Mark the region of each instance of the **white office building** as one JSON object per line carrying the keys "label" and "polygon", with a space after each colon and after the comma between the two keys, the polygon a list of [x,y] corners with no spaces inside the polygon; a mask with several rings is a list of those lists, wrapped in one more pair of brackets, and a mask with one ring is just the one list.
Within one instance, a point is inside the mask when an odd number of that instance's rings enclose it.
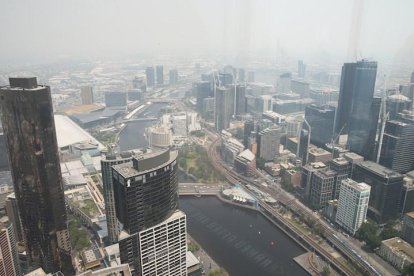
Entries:
{"label": "white office building", "polygon": [[353,235],[354,235],[359,228],[366,219],[370,194],[371,187],[367,184],[363,182],[359,183],[350,179],[342,180],[339,197],[338,204],[338,208],[336,218],[336,222],[345,230]]}
{"label": "white office building", "polygon": [[186,239],[186,216],[182,211],[176,210],[169,218],[158,224],[152,227],[139,232],[139,244],[141,251],[141,275],[152,275],[187,276],[186,259],[187,246]]}

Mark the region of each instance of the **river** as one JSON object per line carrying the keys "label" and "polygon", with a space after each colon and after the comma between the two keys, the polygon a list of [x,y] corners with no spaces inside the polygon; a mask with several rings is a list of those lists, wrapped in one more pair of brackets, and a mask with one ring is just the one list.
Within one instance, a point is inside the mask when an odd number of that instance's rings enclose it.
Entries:
{"label": "river", "polygon": [[307,275],[303,269],[294,262],[293,258],[306,252],[274,225],[260,214],[254,211],[234,206],[222,202],[215,197],[193,197],[185,196],[180,198],[180,209],[186,213],[188,232],[220,266],[224,267],[231,275],[240,276]]}

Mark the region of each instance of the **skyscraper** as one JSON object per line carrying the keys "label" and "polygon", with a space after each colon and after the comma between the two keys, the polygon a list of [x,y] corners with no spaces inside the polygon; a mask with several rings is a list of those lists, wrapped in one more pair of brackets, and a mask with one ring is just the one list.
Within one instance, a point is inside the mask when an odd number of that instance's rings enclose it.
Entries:
{"label": "skyscraper", "polygon": [[303,60],[299,60],[298,63],[298,77],[301,78],[305,78],[306,72],[306,64],[304,64]]}
{"label": "skyscraper", "polygon": [[178,70],[176,69],[171,69],[169,72],[169,82],[170,86],[172,84],[176,84],[178,81]]}
{"label": "skyscraper", "polygon": [[5,217],[0,218],[0,275],[9,276],[18,276],[22,275],[18,258],[18,254],[16,246],[16,242],[12,225],[9,221],[7,216],[3,216]]}
{"label": "skyscraper", "polygon": [[177,152],[168,149],[148,153],[142,156],[133,158],[131,162],[112,166],[114,191],[117,217],[123,228],[119,237],[120,258],[122,263],[128,263],[135,275],[186,275],[186,236],[185,215],[177,209],[178,205]]}
{"label": "skyscraper", "polygon": [[262,159],[266,161],[272,161],[278,156],[279,152],[280,141],[281,135],[281,127],[273,127],[271,128],[267,128],[259,132],[257,136],[257,156]]}
{"label": "skyscraper", "polygon": [[371,187],[365,183],[361,182],[361,183],[356,182],[350,179],[346,179],[342,181],[340,191],[338,203],[338,208],[336,218],[336,222],[343,228],[348,232],[354,235],[359,228],[366,219],[366,215],[368,209]]}
{"label": "skyscraper", "polygon": [[345,63],[342,68],[339,98],[335,121],[335,133],[348,134],[348,143],[351,150],[367,158],[371,158],[374,150],[376,132],[379,113],[379,107],[380,101],[374,99],[374,93],[377,69],[377,63],[364,60],[354,63]]}
{"label": "skyscraper", "polygon": [[164,83],[164,75],[163,66],[161,65],[157,65],[156,68],[156,80],[158,85],[163,85]]}
{"label": "skyscraper", "polygon": [[101,170],[103,187],[105,204],[105,208],[107,224],[108,236],[108,242],[111,244],[118,242],[119,228],[116,215],[113,183],[112,166],[118,164],[129,162],[132,160],[132,155],[130,152],[120,153],[117,145],[113,144],[108,146],[108,151],[106,155],[102,157],[101,162]]}
{"label": "skyscraper", "polygon": [[310,125],[312,129],[312,134],[309,140],[314,144],[319,147],[325,147],[325,144],[330,143],[333,135],[333,129],[335,113],[335,108],[331,106],[318,106],[313,104],[305,107],[305,118]]}
{"label": "skyscraper", "polygon": [[236,86],[235,109],[235,115],[241,115],[246,113],[246,97],[245,99],[246,93],[246,87],[245,85],[238,84]]}
{"label": "skyscraper", "polygon": [[147,87],[153,87],[155,84],[155,76],[154,67],[147,67],[145,72],[146,74]]}
{"label": "skyscraper", "polygon": [[414,70],[411,74],[410,83],[414,83]]}
{"label": "skyscraper", "polygon": [[386,121],[385,129],[383,137],[383,141],[381,149],[380,160],[380,164],[386,167],[396,171],[400,173],[406,173],[414,169],[414,125],[401,122],[397,120]]}
{"label": "skyscraper", "polygon": [[0,100],[2,112],[2,120],[5,134],[7,138],[10,164],[12,172],[13,182],[27,248],[29,262],[34,266],[40,266],[47,272],[61,271],[68,274],[73,273],[70,251],[71,252],[67,223],[63,188],[55,129],[50,88],[46,86],[38,85],[36,78],[10,78],[10,86],[0,87]]}
{"label": "skyscraper", "polygon": [[92,104],[94,103],[93,88],[90,86],[84,86],[82,87],[81,88],[81,101],[83,105],[87,105]]}
{"label": "skyscraper", "polygon": [[19,212],[18,208],[18,204],[16,198],[15,193],[10,193],[6,198],[6,212],[9,219],[13,226],[14,231],[14,235],[16,242],[23,242],[24,240],[24,236],[23,229]]}
{"label": "skyscraper", "polygon": [[234,89],[231,89],[231,87],[216,87],[215,112],[215,124],[216,128],[219,132],[224,129],[230,128],[230,121],[233,115],[234,109]]}
{"label": "skyscraper", "polygon": [[398,214],[400,199],[403,183],[403,175],[391,170],[371,161],[362,161],[364,162],[357,163],[353,169],[352,175],[352,179],[358,182],[364,182],[371,186],[371,190],[369,202],[368,215],[370,218],[380,223],[382,223],[396,218]]}
{"label": "skyscraper", "polygon": [[207,98],[212,97],[214,96],[211,87],[211,82],[207,81],[200,81],[193,84],[195,85],[193,85],[196,95],[196,108],[197,112],[202,113],[204,112],[203,107],[203,100]]}

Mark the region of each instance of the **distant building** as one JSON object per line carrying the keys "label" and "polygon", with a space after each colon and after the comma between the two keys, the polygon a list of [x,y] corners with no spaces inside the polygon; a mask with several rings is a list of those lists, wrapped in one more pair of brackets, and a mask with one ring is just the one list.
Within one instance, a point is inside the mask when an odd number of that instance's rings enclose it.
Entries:
{"label": "distant building", "polygon": [[397,237],[395,237],[390,239],[382,241],[380,248],[377,252],[382,258],[391,264],[401,272],[408,266],[414,263],[414,248],[409,244],[403,240]]}
{"label": "distant building", "polygon": [[414,212],[409,212],[405,214],[404,213],[403,221],[401,237],[403,239],[409,243],[412,244],[414,244]]}
{"label": "distant building", "polygon": [[266,161],[272,161],[278,156],[279,152],[280,140],[282,133],[282,132],[281,128],[277,127],[272,127],[274,128],[267,128],[259,132],[257,136],[257,144],[258,146],[257,151],[258,149],[257,154],[258,158],[260,158]]}
{"label": "distant building", "polygon": [[237,156],[234,161],[234,166],[236,170],[247,176],[255,176],[256,174],[256,159],[254,154],[248,149],[246,149]]}
{"label": "distant building", "polygon": [[285,73],[281,75],[280,75],[278,80],[277,83],[277,92],[280,93],[287,93],[291,92],[291,86],[292,74],[290,73]]}
{"label": "distant building", "polygon": [[163,85],[164,83],[164,70],[162,65],[157,65],[156,68],[156,79],[157,85]]}
{"label": "distant building", "polygon": [[84,86],[82,87],[81,88],[81,99],[82,105],[87,105],[92,104],[94,103],[93,88],[89,86]]}
{"label": "distant building", "polygon": [[225,72],[220,72],[219,75],[220,85],[223,86],[228,86],[234,84],[234,82],[233,73]]}
{"label": "distant building", "polygon": [[300,95],[301,95],[302,98],[306,98],[309,97],[310,88],[310,84],[307,82],[296,80],[291,80],[291,91]]}
{"label": "distant building", "polygon": [[310,139],[311,142],[319,147],[325,147],[325,145],[332,142],[334,122],[335,116],[335,108],[330,106],[317,106],[312,104],[305,108],[305,118],[310,125],[312,131]]}
{"label": "distant building", "polygon": [[300,131],[303,120],[302,116],[286,116],[285,122],[286,126],[286,135],[288,138],[293,137],[298,137],[299,131]]}
{"label": "distant building", "polygon": [[215,109],[215,125],[216,129],[220,132],[221,130],[226,129],[230,127],[230,122],[233,115],[234,109],[234,89],[222,87],[218,87],[216,90]]}
{"label": "distant building", "polygon": [[214,106],[215,101],[214,97],[211,97],[203,99],[202,104],[203,116],[205,116],[207,118],[213,118],[214,110]]}
{"label": "distant building", "polygon": [[359,228],[366,219],[370,194],[371,187],[363,182],[359,183],[354,181],[350,179],[342,180],[339,196],[338,203],[338,208],[336,216],[336,222],[346,231],[354,235]]}
{"label": "distant building", "polygon": [[213,91],[211,87],[211,82],[207,81],[200,81],[193,84],[195,85],[193,85],[196,95],[197,102],[196,103],[196,110],[201,114],[205,113],[206,111],[203,107],[203,100],[207,98],[214,97]]}
{"label": "distant building", "polygon": [[256,108],[255,108],[257,112],[262,113],[268,111],[272,111],[272,107],[273,99],[271,95],[263,95],[256,98]]}
{"label": "distant building", "polygon": [[371,191],[369,203],[368,216],[377,222],[382,223],[396,218],[399,211],[400,199],[403,183],[403,175],[373,162],[369,161],[364,161],[355,165],[352,175],[352,179],[358,182],[364,182],[371,186]]}
{"label": "distant building", "polygon": [[375,85],[377,70],[377,63],[363,60],[355,63],[345,63],[342,68],[340,91],[336,118],[335,123],[335,133],[348,134],[348,142],[350,150],[369,159],[373,157],[375,146],[375,138],[377,127],[379,114],[380,98],[374,98]]}
{"label": "distant building", "polygon": [[172,144],[172,135],[171,130],[164,126],[152,126],[154,127],[149,127],[146,132],[148,137],[149,145],[152,147],[163,148],[167,148],[171,146]]}
{"label": "distant building", "polygon": [[247,82],[251,83],[255,82],[255,72],[253,71],[248,71],[247,76]]}
{"label": "distant building", "polygon": [[146,73],[146,77],[147,87],[154,87],[155,85],[155,76],[154,67],[147,67],[145,73]]}
{"label": "distant building", "polygon": [[126,107],[127,105],[127,93],[125,92],[105,92],[105,103],[106,107]]}
{"label": "distant building", "polygon": [[146,88],[147,86],[144,78],[142,77],[135,77],[132,82],[132,85],[133,89],[140,89],[142,93],[146,93]]}
{"label": "distant building", "polygon": [[316,162],[322,162],[326,163],[330,160],[332,159],[332,154],[329,152],[321,148],[313,147],[308,149],[308,158],[307,162],[313,163]]}
{"label": "distant building", "polygon": [[337,90],[327,89],[311,89],[309,93],[309,97],[313,100],[315,104],[320,106],[337,104],[339,96],[339,92]]}
{"label": "distant building", "polygon": [[0,155],[0,171],[6,171],[10,170],[9,165],[8,156],[7,151],[6,138],[1,129],[0,132],[0,152],[4,153]]}
{"label": "distant building", "polygon": [[237,86],[236,84],[236,89],[235,94],[236,92],[235,99],[235,115],[241,115],[246,113],[246,87],[247,86],[238,84]]}
{"label": "distant building", "polygon": [[395,94],[387,97],[386,102],[386,112],[388,116],[388,120],[394,120],[398,118],[399,117],[399,113],[403,112],[405,110],[409,110],[411,106],[412,102],[408,97],[401,94]]}
{"label": "distant building", "polygon": [[301,78],[305,78],[306,74],[306,64],[301,60],[299,60],[298,63],[298,77]]}
{"label": "distant building", "polygon": [[386,122],[383,138],[382,148],[380,156],[380,164],[386,167],[396,171],[400,173],[405,173],[414,169],[414,125],[395,120],[391,120]]}
{"label": "distant building", "polygon": [[170,85],[178,83],[178,71],[177,69],[173,69],[169,71],[169,83]]}
{"label": "distant building", "polygon": [[243,142],[244,145],[247,149],[249,146],[249,138],[251,134],[255,129],[255,124],[253,120],[249,120],[244,122],[244,130],[243,135],[244,133]]}
{"label": "distant building", "polygon": [[245,70],[246,69],[240,68],[239,68],[237,73],[237,77],[239,82],[244,82],[246,81]]}

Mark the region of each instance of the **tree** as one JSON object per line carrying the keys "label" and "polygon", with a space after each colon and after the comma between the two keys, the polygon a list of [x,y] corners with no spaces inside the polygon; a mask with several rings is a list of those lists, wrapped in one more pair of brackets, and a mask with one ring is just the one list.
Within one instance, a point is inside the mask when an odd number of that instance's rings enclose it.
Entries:
{"label": "tree", "polygon": [[323,276],[327,276],[331,275],[331,272],[329,266],[324,266],[323,270],[321,274]]}
{"label": "tree", "polygon": [[209,276],[229,276],[228,272],[223,268],[216,268],[218,269],[211,270],[208,275]]}
{"label": "tree", "polygon": [[379,229],[377,225],[373,223],[369,222],[365,222],[367,223],[363,223],[359,229],[356,234],[356,237],[360,240],[364,241],[368,247],[372,250],[380,246],[381,242],[381,240],[379,236],[378,235]]}
{"label": "tree", "polygon": [[411,264],[404,269],[403,274],[405,276],[414,276],[414,263]]}
{"label": "tree", "polygon": [[400,232],[393,228],[389,227],[385,227],[381,234],[381,239],[384,240],[399,236],[400,234]]}

